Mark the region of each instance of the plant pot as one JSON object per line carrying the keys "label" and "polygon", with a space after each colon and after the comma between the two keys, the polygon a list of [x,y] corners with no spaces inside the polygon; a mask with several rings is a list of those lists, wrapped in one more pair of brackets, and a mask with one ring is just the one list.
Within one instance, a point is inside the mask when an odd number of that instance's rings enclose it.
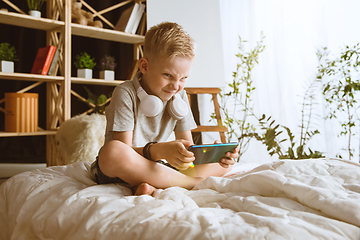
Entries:
{"label": "plant pot", "polygon": [[0,70],[1,72],[14,73],[14,62],[10,61],[6,61],[2,60],[1,62],[0,60]]}
{"label": "plant pot", "polygon": [[5,132],[37,132],[38,126],[38,93],[5,93]]}
{"label": "plant pot", "polygon": [[81,78],[92,79],[92,69],[78,69],[77,72],[78,77]]}
{"label": "plant pot", "polygon": [[109,80],[114,80],[115,78],[115,72],[112,70],[102,70],[104,71],[100,71],[99,76],[100,74],[100,79]]}
{"label": "plant pot", "polygon": [[28,13],[29,15],[35,17],[40,18],[41,16],[41,12],[37,10],[30,10]]}

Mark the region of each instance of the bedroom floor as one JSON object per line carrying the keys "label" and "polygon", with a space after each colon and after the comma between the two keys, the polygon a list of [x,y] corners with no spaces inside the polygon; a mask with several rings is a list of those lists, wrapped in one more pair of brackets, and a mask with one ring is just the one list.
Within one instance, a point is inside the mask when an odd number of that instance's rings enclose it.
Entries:
{"label": "bedroom floor", "polygon": [[11,164],[7,163],[1,163],[0,166],[0,185],[12,176],[27,171],[29,171],[41,168],[45,168],[47,164],[43,163],[31,164],[15,163]]}

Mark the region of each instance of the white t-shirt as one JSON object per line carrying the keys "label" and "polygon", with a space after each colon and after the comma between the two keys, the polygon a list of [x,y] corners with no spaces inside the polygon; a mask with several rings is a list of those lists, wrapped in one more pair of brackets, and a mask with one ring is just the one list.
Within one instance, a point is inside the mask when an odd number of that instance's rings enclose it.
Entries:
{"label": "white t-shirt", "polygon": [[[133,80],[125,82],[116,86],[113,92],[111,101],[105,112],[106,113],[107,123],[105,137],[105,144],[113,139],[113,131],[133,131],[133,138],[132,147],[142,147],[149,142],[162,142],[167,141],[170,135],[174,132],[179,132],[193,129],[197,126],[195,122],[190,107],[187,115],[183,119],[179,120],[172,118],[166,109],[167,100],[163,102],[164,107],[161,113],[154,117],[146,117],[139,109],[140,100],[137,95],[137,91],[132,81],[138,81],[138,79],[141,75],[140,71]],[[189,107],[188,99],[185,90],[183,90],[178,93],[185,102],[188,107]]]}

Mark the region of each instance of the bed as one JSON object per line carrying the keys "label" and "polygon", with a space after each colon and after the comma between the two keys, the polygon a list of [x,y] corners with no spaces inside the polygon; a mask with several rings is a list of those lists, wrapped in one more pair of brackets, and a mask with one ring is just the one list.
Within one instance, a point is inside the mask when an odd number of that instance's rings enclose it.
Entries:
{"label": "bed", "polygon": [[177,239],[277,239],[360,239],[360,165],[351,161],[327,158],[314,160],[281,160],[253,167],[246,164],[237,164],[231,173],[224,177],[209,177],[199,184],[192,190],[175,187],[156,191],[153,196],[133,196],[128,188],[117,184],[97,185],[89,172],[91,162],[82,161],[63,166],[50,167],[18,174],[0,185],[0,239]]}

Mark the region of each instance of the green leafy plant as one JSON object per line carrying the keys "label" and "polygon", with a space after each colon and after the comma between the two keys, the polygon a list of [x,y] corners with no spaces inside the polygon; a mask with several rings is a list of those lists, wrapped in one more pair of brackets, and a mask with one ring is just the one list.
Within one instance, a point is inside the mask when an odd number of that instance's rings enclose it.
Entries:
{"label": "green leafy plant", "polygon": [[[275,153],[279,159],[300,159],[315,158],[319,158],[326,157],[319,151],[314,151],[310,148],[307,149],[309,153],[307,153],[305,148],[307,141],[311,139],[314,135],[319,134],[319,130],[309,131],[305,131],[303,135],[301,135],[298,146],[296,147],[297,142],[295,141],[295,137],[291,130],[288,127],[275,123],[275,120],[272,120],[271,117],[267,117],[263,114],[259,121],[263,133],[254,132],[247,135],[240,136],[243,138],[254,138],[262,143],[267,146],[267,150],[272,157]],[[280,127],[286,130],[287,136],[288,137],[280,139],[283,132]],[[282,145],[284,142],[288,142],[288,147],[283,149]],[[304,130],[301,125],[301,130]]]}
{"label": "green leafy plant", "polygon": [[112,72],[115,68],[117,64],[114,57],[109,55],[106,55],[102,57],[100,61],[99,66],[100,70],[112,70]]}
{"label": "green leafy plant", "polygon": [[27,3],[29,10],[35,10],[40,11],[40,10],[42,6],[46,0],[27,0]]}
{"label": "green leafy plant", "polygon": [[[240,136],[250,136],[256,129],[253,124],[248,121],[249,117],[253,116],[253,111],[251,95],[255,89],[252,84],[252,71],[256,63],[258,63],[259,54],[264,51],[265,47],[263,41],[265,37],[261,34],[260,40],[254,48],[248,52],[245,51],[245,45],[246,41],[243,41],[239,35],[239,53],[235,55],[239,60],[236,69],[233,73],[233,78],[232,82],[228,84],[227,88],[224,89],[220,95],[220,110],[223,116],[223,124],[227,127],[228,131],[226,133],[227,141],[231,141],[235,136],[239,141],[239,155],[241,157],[248,147],[250,140],[251,139],[242,137]],[[236,117],[239,113],[240,111],[243,115],[240,119]],[[216,115],[214,112],[211,116],[212,119],[216,119]],[[231,110],[226,107],[230,105],[232,105]]]}
{"label": "green leafy plant", "polygon": [[0,43],[0,61],[10,61],[15,62],[13,61],[18,61],[18,59],[16,53],[15,47],[10,45],[9,43]]}
{"label": "green leafy plant", "polygon": [[85,52],[83,52],[76,55],[75,58],[74,64],[77,69],[92,69],[96,66],[95,59],[96,58],[91,58],[90,55]]}
{"label": "green leafy plant", "polygon": [[319,65],[318,70],[318,78],[323,80],[323,95],[327,104],[328,113],[325,119],[337,119],[341,127],[341,130],[338,136],[347,136],[347,145],[346,149],[349,155],[350,160],[353,156],[354,149],[351,148],[352,138],[356,133],[356,128],[359,124],[360,119],[357,111],[359,108],[359,96],[360,84],[358,72],[359,72],[360,58],[360,48],[359,43],[352,47],[346,46],[345,48],[341,49],[340,56],[336,57],[330,57],[329,49],[325,48],[318,52],[318,59],[324,63]]}
{"label": "green leafy plant", "polygon": [[[257,119],[261,130],[247,133],[242,135],[239,139],[246,138],[250,139],[254,138],[267,146],[267,150],[272,157],[275,153],[279,159],[295,159],[318,158],[326,157],[319,151],[315,151],[310,148],[306,149],[308,141],[315,135],[321,133],[316,129],[312,131],[311,125],[313,117],[314,119],[313,108],[315,100],[314,94],[319,88],[318,86],[321,82],[316,78],[307,89],[303,97],[301,114],[302,114],[300,129],[300,138],[297,143],[294,133],[288,127],[276,123],[271,116],[267,117],[264,113],[259,119],[253,113],[252,116]],[[282,147],[287,143],[287,148]]]}
{"label": "green leafy plant", "polygon": [[[235,137],[239,140],[239,158],[244,154],[248,147],[251,139],[255,139],[267,146],[267,150],[272,157],[275,153],[281,159],[294,159],[315,158],[324,157],[321,152],[308,149],[308,153],[304,150],[309,139],[320,132],[317,130],[310,130],[312,114],[312,109],[314,97],[312,90],[315,82],[311,84],[303,99],[302,118],[300,127],[301,131],[300,139],[297,148],[295,137],[289,128],[276,123],[272,118],[263,114],[258,118],[254,113],[251,97],[255,90],[252,79],[252,71],[258,61],[259,55],[266,48],[263,44],[264,36],[261,34],[261,38],[253,49],[248,52],[244,51],[244,41],[239,37],[240,42],[239,47],[240,52],[236,55],[239,59],[236,70],[233,74],[233,81],[226,86],[229,90],[224,93],[220,94],[220,110],[223,116],[224,125],[228,128],[227,137],[228,142]],[[286,141],[289,143],[287,148],[281,147]],[[216,119],[215,112],[210,117]],[[287,132],[287,138],[281,137]],[[283,135],[283,130],[279,129],[283,129],[286,131]],[[256,121],[258,125],[255,125]]]}
{"label": "green leafy plant", "polygon": [[110,101],[111,97],[111,93],[106,96],[105,94],[101,94],[98,96],[93,93],[90,89],[84,86],[83,86],[87,93],[88,97],[86,103],[91,107],[92,111],[97,113],[104,114],[105,114],[105,109],[107,105]]}

